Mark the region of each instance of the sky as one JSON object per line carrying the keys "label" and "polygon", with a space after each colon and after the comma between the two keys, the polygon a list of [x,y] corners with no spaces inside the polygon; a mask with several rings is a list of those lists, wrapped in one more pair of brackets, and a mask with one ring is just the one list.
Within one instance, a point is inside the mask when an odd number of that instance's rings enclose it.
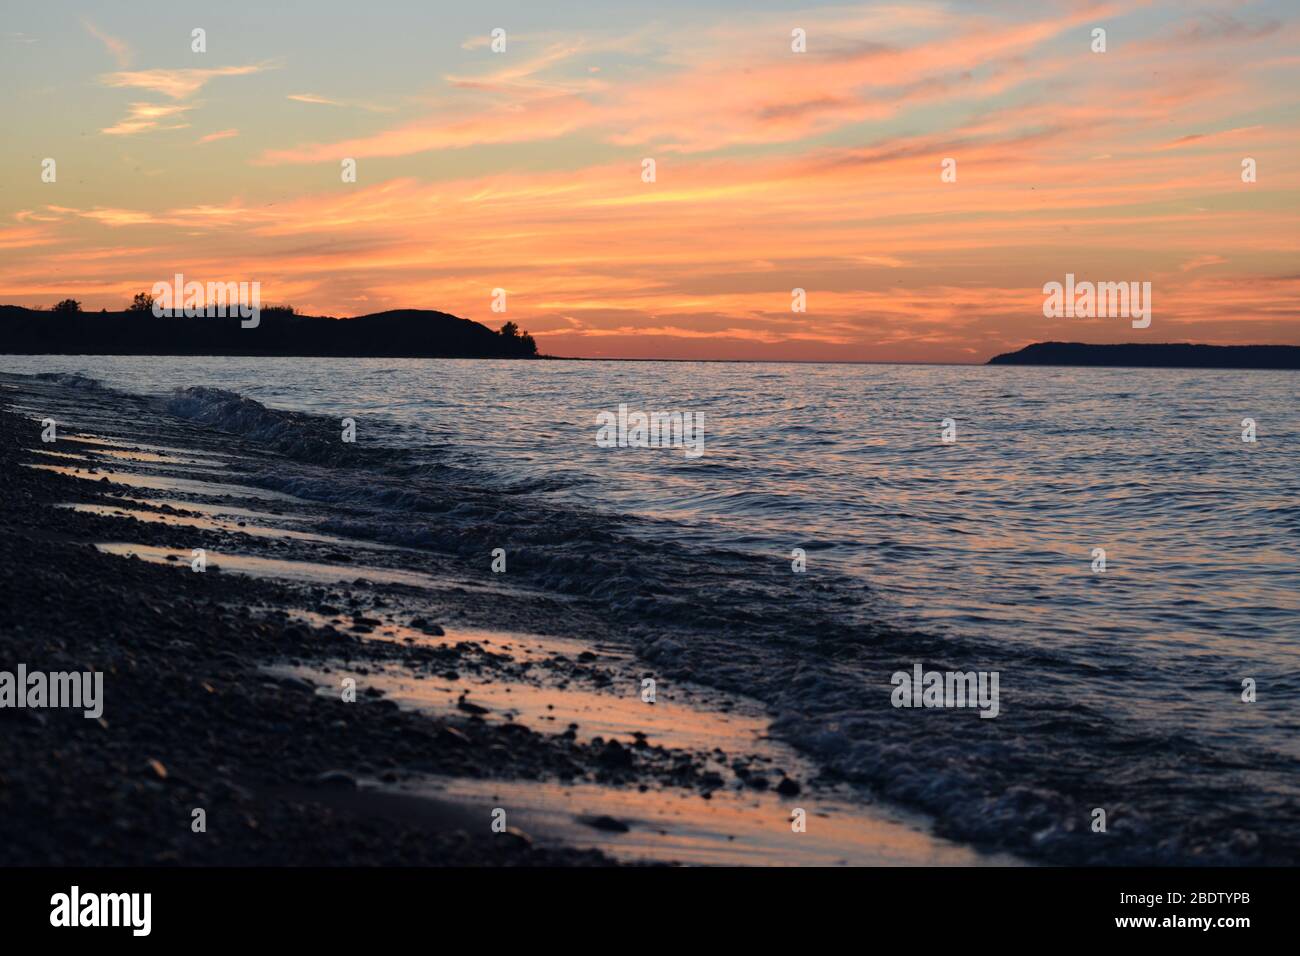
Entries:
{"label": "sky", "polygon": [[[200,282],[259,281],[263,304],[290,304],[306,314],[352,316],[396,308],[436,308],[497,327],[507,319],[532,332],[544,353],[585,357],[839,361],[977,362],[1036,341],[1300,343],[1300,6],[1293,2],[919,2],[816,6],[722,0],[578,3],[308,2],[48,2],[8,6],[0,23],[0,303],[39,306],[73,296],[88,310],[114,309],[176,273]],[[1044,317],[1045,283],[1151,282],[1151,326],[1138,330],[1126,317]],[[492,312],[495,289],[505,290],[505,314]]]}

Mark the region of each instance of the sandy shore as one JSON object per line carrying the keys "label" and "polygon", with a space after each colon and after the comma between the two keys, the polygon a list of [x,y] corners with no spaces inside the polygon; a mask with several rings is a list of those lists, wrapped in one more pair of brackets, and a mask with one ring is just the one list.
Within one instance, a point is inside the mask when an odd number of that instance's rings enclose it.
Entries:
{"label": "sandy shore", "polygon": [[[277,456],[271,449],[164,414],[156,402],[66,381],[0,375],[0,468],[8,498],[0,519],[0,670],[102,671],[105,711],[97,720],[68,709],[0,709],[0,862],[7,864],[602,864],[643,861],[718,864],[972,864],[1002,861],[934,837],[922,821],[873,804],[768,736],[768,716],[754,701],[659,677],[653,703],[644,699],[644,680],[658,676],[604,624],[598,606],[526,588],[435,555],[330,534],[322,505],[249,484],[241,463]],[[42,420],[56,421],[55,441],[42,441]],[[202,549],[206,570],[192,571],[195,549]],[[195,810],[202,810],[207,830],[195,832]]]}

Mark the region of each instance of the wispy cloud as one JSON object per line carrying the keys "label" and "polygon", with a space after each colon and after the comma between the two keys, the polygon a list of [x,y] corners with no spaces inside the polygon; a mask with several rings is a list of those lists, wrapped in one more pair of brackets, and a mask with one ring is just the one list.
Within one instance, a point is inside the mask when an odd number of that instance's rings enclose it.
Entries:
{"label": "wispy cloud", "polygon": [[387,113],[394,112],[396,108],[355,100],[341,99],[334,99],[310,93],[302,93],[298,94],[290,94],[286,97],[290,100],[307,104],[328,106],[342,108],[354,108],[374,112]]}
{"label": "wispy cloud", "polygon": [[[521,42],[510,59],[484,54],[484,72],[448,74],[443,79],[458,98],[447,98],[431,115],[362,137],[267,150],[261,161],[272,164],[321,161],[343,156],[397,156],[484,143],[519,143],[548,140],[579,131],[612,145],[652,147],[675,152],[705,152],[737,146],[788,143],[874,121],[886,121],[909,109],[987,99],[1060,72],[1064,67],[1049,58],[1042,67],[1028,57],[1032,51],[1089,22],[1106,9],[1090,6],[1008,24],[969,12],[937,20],[927,11],[906,15],[878,10],[856,17],[836,11],[819,16],[812,36],[827,44],[820,53],[796,56],[772,40],[789,34],[784,19],[761,15],[741,26],[729,23],[709,29],[680,29],[663,39],[657,61],[616,81],[590,72],[590,57],[623,48],[626,38],[539,37],[532,53]],[[850,44],[834,39],[870,30],[881,39]],[[922,23],[935,34],[919,41],[902,37]]]}
{"label": "wispy cloud", "polygon": [[[101,75],[100,82],[109,87],[145,90],[161,94],[174,100],[181,100],[192,96],[213,79],[219,77],[251,75],[268,68],[267,63],[209,69],[190,68],[184,69],[159,69],[139,71],[126,71]],[[188,111],[194,107],[176,104],[170,106],[143,102],[132,102],[126,117],[113,126],[100,130],[106,135],[133,135],[141,133],[186,128],[189,123],[165,122]]]}
{"label": "wispy cloud", "polygon": [[88,19],[82,18],[81,23],[88,32],[103,44],[115,59],[119,68],[124,68],[130,65],[132,58],[132,53],[125,41],[104,32]]}
{"label": "wispy cloud", "polygon": [[240,130],[233,128],[211,133],[200,137],[197,142],[200,144],[204,144],[238,136]]}
{"label": "wispy cloud", "polygon": [[105,74],[99,78],[102,83],[109,87],[146,89],[176,99],[182,99],[193,95],[209,82],[217,77],[239,76],[257,73],[269,68],[266,63],[208,69],[192,68],[127,71]]}
{"label": "wispy cloud", "polygon": [[447,75],[444,80],[454,87],[498,93],[516,93],[525,94],[531,91],[570,91],[599,88],[596,81],[584,78],[576,82],[553,78],[542,81],[541,76],[552,68],[572,59],[586,48],[582,42],[552,43],[539,53],[527,59],[506,64],[491,72],[475,76]]}
{"label": "wispy cloud", "polygon": [[144,102],[134,102],[129,105],[128,115],[113,126],[102,129],[102,133],[110,135],[132,135],[146,132],[181,129],[190,126],[184,122],[173,121],[191,109],[187,106],[177,105],[163,105]]}
{"label": "wispy cloud", "polygon": [[516,143],[556,138],[580,128],[588,122],[591,106],[579,98],[566,95],[555,95],[509,106],[500,106],[469,114],[445,112],[368,136],[330,143],[305,144],[297,147],[267,150],[259,159],[259,164],[270,165],[337,160],[342,155],[356,158],[404,156],[438,149],[455,149],[494,143]]}
{"label": "wispy cloud", "polygon": [[1208,254],[1195,257],[1181,264],[1179,267],[1181,272],[1188,272],[1204,267],[1223,264],[1227,262],[1227,259],[1218,255]]}

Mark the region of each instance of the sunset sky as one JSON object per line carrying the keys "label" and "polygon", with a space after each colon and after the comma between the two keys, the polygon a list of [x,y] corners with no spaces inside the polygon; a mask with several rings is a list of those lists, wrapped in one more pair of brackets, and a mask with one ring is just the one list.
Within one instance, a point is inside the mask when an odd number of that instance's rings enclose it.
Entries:
{"label": "sunset sky", "polygon": [[[1295,2],[927,2],[810,6],[754,1],[560,2],[66,3],[8,4],[0,30],[5,145],[0,150],[0,303],[47,306],[70,295],[90,309],[122,308],[132,295],[178,272],[198,281],[260,281],[264,304],[291,303],[304,313],[347,316],[403,307],[440,309],[497,326],[507,317],[533,333],[544,353],[573,356],[971,362],[1039,340],[1300,343],[1300,19]],[[1152,282],[1153,324],[1139,331],[1124,319],[1044,319],[1042,286],[1069,273],[1083,280]],[[489,311],[495,287],[508,290],[508,315]],[[807,290],[807,312],[791,312],[793,288]],[[191,52],[193,28],[206,30],[207,53]],[[342,159],[356,159],[357,182],[341,181]],[[793,29],[806,30],[807,53],[791,52]],[[1245,157],[1257,161],[1257,183],[1241,182]],[[56,159],[57,182],[41,182],[43,159]],[[941,181],[943,159],[956,159],[957,182]],[[506,52],[492,52],[489,34],[506,30]],[[1096,27],[1106,29],[1106,53],[1091,51]],[[655,159],[656,182],[642,182],[643,159]]]}

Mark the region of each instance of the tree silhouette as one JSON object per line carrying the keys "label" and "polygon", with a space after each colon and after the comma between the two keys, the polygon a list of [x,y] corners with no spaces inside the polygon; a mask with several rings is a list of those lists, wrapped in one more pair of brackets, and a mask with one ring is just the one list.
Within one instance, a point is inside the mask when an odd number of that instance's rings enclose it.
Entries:
{"label": "tree silhouette", "polygon": [[154,297],[150,294],[141,292],[135,295],[130,305],[127,310],[129,312],[152,312],[155,301]]}
{"label": "tree silhouette", "polygon": [[63,314],[78,313],[82,311],[82,307],[80,302],[72,298],[68,298],[59,302],[53,306],[52,312],[58,314]]}
{"label": "tree silhouette", "polygon": [[521,331],[516,323],[508,320],[500,329],[498,333],[502,338],[510,341],[513,347],[512,351],[522,355],[534,355],[538,352],[533,337],[526,331]]}

